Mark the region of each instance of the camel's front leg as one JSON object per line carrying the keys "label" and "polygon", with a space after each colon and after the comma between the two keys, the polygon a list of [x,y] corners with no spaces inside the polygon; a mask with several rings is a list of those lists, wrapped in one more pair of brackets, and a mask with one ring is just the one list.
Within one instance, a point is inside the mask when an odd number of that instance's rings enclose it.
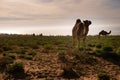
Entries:
{"label": "camel's front leg", "polygon": [[80,49],[80,37],[78,37],[78,49]]}
{"label": "camel's front leg", "polygon": [[73,47],[75,46],[75,39],[74,37],[72,41]]}
{"label": "camel's front leg", "polygon": [[73,49],[75,46],[76,38],[77,37],[73,36],[72,45],[73,43]]}

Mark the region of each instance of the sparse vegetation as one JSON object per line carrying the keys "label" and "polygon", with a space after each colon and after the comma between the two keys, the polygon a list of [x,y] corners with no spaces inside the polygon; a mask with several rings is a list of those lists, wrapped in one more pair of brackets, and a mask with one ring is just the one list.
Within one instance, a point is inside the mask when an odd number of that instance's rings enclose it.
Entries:
{"label": "sparse vegetation", "polygon": [[103,51],[105,52],[109,52],[113,51],[113,48],[108,46],[109,47],[103,47]]}
{"label": "sparse vegetation", "polygon": [[98,80],[110,80],[110,76],[106,73],[100,73],[102,74],[98,74]]}
{"label": "sparse vegetation", "polygon": [[[22,78],[19,78],[18,73],[19,72],[23,73],[23,75],[22,79],[30,80],[33,79],[37,80],[42,79],[62,79],[77,78],[81,80],[87,77],[88,80],[90,79],[92,74],[94,76],[96,80],[100,79],[98,80],[108,79],[107,75],[111,80],[113,77],[117,79],[116,73],[118,76],[120,73],[120,66],[119,68],[120,62],[120,44],[119,39],[120,41],[120,36],[116,36],[102,37],[101,35],[100,39],[96,36],[88,36],[86,40],[87,41],[86,48],[85,50],[82,45],[83,44],[80,44],[80,48],[78,51],[78,47],[74,48],[72,46],[72,37],[70,36],[40,36],[34,35],[36,36],[30,35],[6,35],[8,36],[4,36],[0,37],[0,72],[1,74],[6,73],[6,75],[8,75],[7,79],[3,77],[3,79],[10,80],[17,80]],[[77,75],[71,76],[70,74],[73,73]],[[66,73],[71,73],[69,74],[67,75]],[[21,62],[23,63],[21,65],[20,61]],[[16,66],[17,68],[14,67]],[[26,75],[27,77],[24,76]]]}
{"label": "sparse vegetation", "polygon": [[24,49],[19,49],[21,50],[17,50],[16,53],[21,54],[25,54],[26,52],[26,50]]}
{"label": "sparse vegetation", "polygon": [[23,63],[15,63],[7,67],[7,71],[10,75],[11,74],[24,73],[24,68]]}
{"label": "sparse vegetation", "polygon": [[24,59],[31,60],[34,58],[31,56],[24,56]]}
{"label": "sparse vegetation", "polygon": [[15,63],[11,65],[7,67],[7,68],[6,72],[11,75],[12,75],[12,77],[16,78],[20,79],[18,78],[23,78],[25,74],[25,72],[24,68],[23,63]]}
{"label": "sparse vegetation", "polygon": [[36,54],[36,52],[32,50],[28,52],[28,55],[35,56]]}
{"label": "sparse vegetation", "polygon": [[48,50],[52,49],[52,45],[51,44],[48,44],[44,45],[44,47],[47,51]]}
{"label": "sparse vegetation", "polygon": [[10,46],[8,45],[2,47],[3,51],[7,51],[12,50]]}
{"label": "sparse vegetation", "polygon": [[11,57],[5,56],[7,57],[1,57],[0,60],[0,72],[2,72],[6,70],[6,68],[9,64],[13,63],[13,59]]}
{"label": "sparse vegetation", "polygon": [[10,58],[15,59],[16,59],[15,55],[9,55]]}
{"label": "sparse vegetation", "polygon": [[102,48],[102,45],[101,44],[97,44],[96,47],[97,48]]}
{"label": "sparse vegetation", "polygon": [[118,47],[116,51],[117,55],[119,55],[120,57],[120,47]]}

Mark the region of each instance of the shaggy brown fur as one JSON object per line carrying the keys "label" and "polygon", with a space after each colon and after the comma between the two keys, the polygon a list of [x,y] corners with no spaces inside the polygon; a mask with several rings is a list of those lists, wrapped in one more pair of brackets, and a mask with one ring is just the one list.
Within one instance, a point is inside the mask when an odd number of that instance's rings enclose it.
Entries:
{"label": "shaggy brown fur", "polygon": [[101,35],[106,36],[108,35],[112,32],[110,31],[108,32],[103,30],[99,32],[99,38]]}
{"label": "shaggy brown fur", "polygon": [[77,37],[78,43],[78,49],[80,46],[80,38],[83,38],[83,43],[85,48],[86,42],[85,44],[86,37],[88,33],[89,29],[89,25],[91,24],[91,21],[87,20],[83,21],[83,24],[80,19],[77,19],[75,25],[72,30],[73,42],[73,47],[75,44],[75,40]]}

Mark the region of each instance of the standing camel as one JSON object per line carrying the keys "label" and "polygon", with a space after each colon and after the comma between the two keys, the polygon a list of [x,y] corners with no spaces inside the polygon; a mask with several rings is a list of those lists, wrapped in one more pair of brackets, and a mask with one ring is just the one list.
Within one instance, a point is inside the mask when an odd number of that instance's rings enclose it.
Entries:
{"label": "standing camel", "polygon": [[99,38],[101,35],[106,36],[110,34],[111,34],[111,30],[108,32],[103,30],[99,32]]}
{"label": "standing camel", "polygon": [[85,48],[86,45],[86,41],[85,43],[86,37],[87,35],[89,30],[89,26],[92,22],[88,20],[83,21],[83,24],[80,19],[77,19],[75,24],[72,30],[73,43],[73,47],[75,44],[75,40],[77,37],[78,43],[78,48],[80,48],[80,38],[83,38],[83,42]]}

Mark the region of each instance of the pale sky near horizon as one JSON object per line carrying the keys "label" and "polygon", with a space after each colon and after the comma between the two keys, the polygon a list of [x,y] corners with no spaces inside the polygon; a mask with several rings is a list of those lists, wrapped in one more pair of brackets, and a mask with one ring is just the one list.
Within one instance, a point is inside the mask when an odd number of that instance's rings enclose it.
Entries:
{"label": "pale sky near horizon", "polygon": [[85,20],[91,20],[92,22],[92,23],[89,28],[89,35],[94,35],[98,34],[99,31],[104,30],[108,31],[112,30],[112,35],[120,35],[120,0],[0,0],[0,33],[9,33],[26,34],[30,34],[34,33],[38,34],[42,33],[46,35],[71,35],[72,27],[74,26],[76,19],[80,18],[82,21]]}

